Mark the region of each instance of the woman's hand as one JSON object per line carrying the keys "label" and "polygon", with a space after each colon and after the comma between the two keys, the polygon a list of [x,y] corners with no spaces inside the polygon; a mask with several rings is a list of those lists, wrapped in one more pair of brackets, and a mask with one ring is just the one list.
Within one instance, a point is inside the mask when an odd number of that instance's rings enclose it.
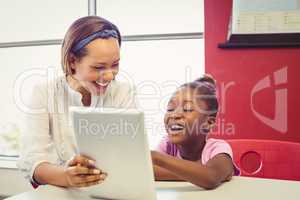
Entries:
{"label": "woman's hand", "polygon": [[95,167],[95,161],[85,156],[81,155],[77,155],[67,163],[67,167],[65,170],[65,174],[68,187],[85,187],[94,185],[99,184],[103,182],[107,176],[107,173],[106,173]]}

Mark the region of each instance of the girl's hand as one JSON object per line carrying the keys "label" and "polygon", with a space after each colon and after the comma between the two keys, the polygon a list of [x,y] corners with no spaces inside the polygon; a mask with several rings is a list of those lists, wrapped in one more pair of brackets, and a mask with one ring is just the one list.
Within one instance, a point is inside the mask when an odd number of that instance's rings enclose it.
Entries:
{"label": "girl's hand", "polygon": [[151,150],[153,151],[151,151],[151,156],[153,165],[158,165],[159,163],[159,159],[160,153],[156,151]]}
{"label": "girl's hand", "polygon": [[95,167],[95,161],[85,156],[81,155],[77,155],[72,159],[68,162],[67,167],[65,170],[65,174],[68,187],[85,187],[95,185],[103,182],[107,176],[107,174],[99,169]]}

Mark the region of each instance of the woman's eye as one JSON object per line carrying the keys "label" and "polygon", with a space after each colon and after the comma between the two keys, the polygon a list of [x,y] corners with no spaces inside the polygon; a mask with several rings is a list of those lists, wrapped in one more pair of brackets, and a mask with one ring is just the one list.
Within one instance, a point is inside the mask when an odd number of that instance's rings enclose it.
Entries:
{"label": "woman's eye", "polygon": [[92,68],[94,68],[94,69],[102,71],[105,70],[105,67],[101,66],[96,67],[98,66]]}
{"label": "woman's eye", "polygon": [[119,67],[119,63],[112,65],[112,68],[118,68]]}

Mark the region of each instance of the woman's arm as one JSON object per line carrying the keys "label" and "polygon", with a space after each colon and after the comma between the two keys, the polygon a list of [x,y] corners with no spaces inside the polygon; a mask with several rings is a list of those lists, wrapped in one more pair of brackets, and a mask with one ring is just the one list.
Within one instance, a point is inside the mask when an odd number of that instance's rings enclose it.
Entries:
{"label": "woman's arm", "polygon": [[25,176],[30,182],[34,183],[34,179],[33,174],[36,167],[42,163],[46,162],[51,163],[55,163],[58,157],[54,150],[54,146],[52,138],[50,134],[50,120],[47,101],[48,103],[47,85],[45,81],[35,84],[31,91],[25,97],[28,103],[24,108],[23,113],[23,124],[21,135],[21,139],[20,158],[18,162],[18,166]]}
{"label": "woman's arm", "polygon": [[67,187],[80,187],[98,183],[105,175],[100,176],[99,172],[90,170],[83,166],[88,166],[81,157],[75,157],[71,163],[70,161],[68,168],[56,165],[58,156],[54,148],[55,145],[51,135],[49,126],[50,122],[47,100],[48,100],[47,87],[47,83],[42,83],[40,84],[36,84],[32,92],[28,98],[29,103],[27,109],[24,114],[24,126],[22,131],[21,150],[20,158],[18,164],[18,165],[21,170],[34,186],[40,184],[49,184]]}
{"label": "woman's arm", "polygon": [[57,186],[68,187],[84,187],[98,184],[104,181],[107,175],[107,174],[98,169],[96,169],[94,165],[94,161],[82,156],[76,156],[69,162],[67,167],[58,166],[50,163],[44,162],[39,164],[35,169],[33,176],[34,180],[40,184],[49,184]]}
{"label": "woman's arm", "polygon": [[53,164],[45,162],[41,163],[35,168],[33,178],[37,183],[42,184],[49,184],[58,186],[67,187],[69,186],[66,178],[64,169],[60,166],[57,166]]}
{"label": "woman's arm", "polygon": [[174,174],[179,178],[190,182],[200,187],[207,189],[212,189],[216,187],[220,184],[225,181],[232,176],[233,172],[233,166],[231,158],[225,154],[219,154],[214,157],[208,161],[206,165],[203,165],[197,162],[190,161],[176,158],[171,156],[162,154],[158,152],[152,151],[152,159],[154,164],[169,171]]}

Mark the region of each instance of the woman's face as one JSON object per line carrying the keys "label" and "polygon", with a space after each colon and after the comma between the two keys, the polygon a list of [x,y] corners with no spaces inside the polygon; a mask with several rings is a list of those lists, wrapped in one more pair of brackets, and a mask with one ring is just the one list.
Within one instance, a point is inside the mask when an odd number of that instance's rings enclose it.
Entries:
{"label": "woman's face", "polygon": [[71,67],[76,72],[72,75],[78,80],[82,87],[92,94],[95,95],[100,95],[105,93],[107,87],[117,74],[119,70],[120,52],[120,48],[117,39],[113,38],[106,39],[96,39],[91,42],[85,47],[87,51],[87,55],[80,59],[72,63]]}
{"label": "woman's face", "polygon": [[204,138],[206,137],[206,133],[202,131],[204,124],[207,123],[208,115],[204,112],[208,109],[206,103],[202,100],[195,98],[196,95],[193,95],[193,90],[188,88],[181,88],[172,96],[168,104],[167,111],[164,118],[165,126],[169,138],[172,143],[177,144],[182,144],[191,140],[196,139],[200,137]]}

